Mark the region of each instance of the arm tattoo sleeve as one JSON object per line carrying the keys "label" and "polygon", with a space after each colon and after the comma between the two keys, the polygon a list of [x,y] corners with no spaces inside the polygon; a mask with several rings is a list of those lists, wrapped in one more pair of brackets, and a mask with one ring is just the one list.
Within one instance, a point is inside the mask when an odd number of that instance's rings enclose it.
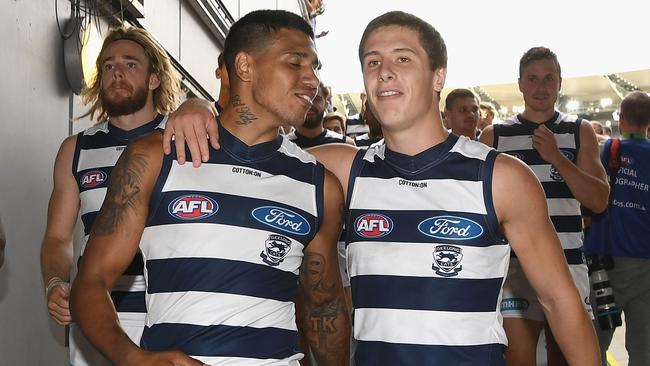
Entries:
{"label": "arm tattoo sleeve", "polygon": [[[315,253],[306,253],[301,276],[305,282],[307,290],[304,306],[303,322],[311,348],[319,365],[347,365],[349,361],[350,322],[342,290],[336,286],[335,282],[325,276],[325,270],[328,265],[323,256]],[[334,273],[339,276],[338,270]]]}
{"label": "arm tattoo sleeve", "polygon": [[136,153],[129,153],[127,149],[125,154],[113,169],[111,175],[109,189],[101,210],[93,226],[93,233],[97,235],[108,235],[113,233],[128,217],[128,210],[135,210],[136,202],[142,186],[142,176],[148,166],[145,155]]}

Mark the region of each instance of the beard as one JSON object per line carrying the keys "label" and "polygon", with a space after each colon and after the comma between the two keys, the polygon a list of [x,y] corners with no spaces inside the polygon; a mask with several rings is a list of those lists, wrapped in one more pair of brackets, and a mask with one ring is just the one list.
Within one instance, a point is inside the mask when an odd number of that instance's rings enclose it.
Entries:
{"label": "beard", "polygon": [[303,127],[309,129],[313,129],[317,128],[322,125],[323,119],[323,113],[321,112],[320,114],[316,113],[309,113],[312,111],[308,111],[308,112],[305,117],[305,121],[304,122]]}
{"label": "beard", "polygon": [[[142,109],[146,105],[148,94],[147,88],[143,86],[144,87],[136,87],[129,97],[113,97],[112,99],[104,89],[101,90],[100,97],[103,107],[109,117],[114,117],[128,115],[132,114]],[[128,87],[120,84],[120,87],[128,88]]]}

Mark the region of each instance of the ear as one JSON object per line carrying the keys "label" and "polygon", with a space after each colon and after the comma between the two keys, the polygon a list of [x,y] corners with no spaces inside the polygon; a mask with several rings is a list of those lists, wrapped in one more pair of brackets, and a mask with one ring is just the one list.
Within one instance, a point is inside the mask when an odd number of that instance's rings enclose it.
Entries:
{"label": "ear", "polygon": [[221,79],[221,70],[218,66],[215,70],[215,75],[216,79]]}
{"label": "ear", "polygon": [[519,78],[518,79],[518,88],[521,93],[523,93],[522,86],[521,87],[522,81],[521,77]]}
{"label": "ear", "polygon": [[559,77],[559,89],[557,90],[561,90],[562,86],[562,77]]}
{"label": "ear", "polygon": [[253,56],[250,54],[242,51],[235,56],[235,60],[234,64],[235,68],[235,74],[240,80],[244,82],[248,82],[252,80],[253,69]]}
{"label": "ear", "polygon": [[433,84],[433,88],[435,93],[440,93],[444,87],[446,79],[447,70],[446,67],[442,67],[434,71]]}
{"label": "ear", "polygon": [[149,90],[153,90],[157,89],[160,85],[161,82],[159,77],[158,74],[154,73],[152,73],[149,77],[149,81],[148,86]]}

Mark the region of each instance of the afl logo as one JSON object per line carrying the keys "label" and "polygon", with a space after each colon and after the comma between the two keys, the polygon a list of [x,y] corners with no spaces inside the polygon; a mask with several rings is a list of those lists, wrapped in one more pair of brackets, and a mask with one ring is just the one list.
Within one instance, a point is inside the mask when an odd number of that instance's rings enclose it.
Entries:
{"label": "afl logo", "polygon": [[482,226],[472,220],[460,217],[452,216],[437,216],[423,220],[418,226],[418,230],[423,234],[437,239],[460,240],[468,240],[478,237],[483,234],[483,230]]}
{"label": "afl logo", "polygon": [[354,227],[358,235],[367,238],[380,238],[389,234],[393,228],[393,221],[388,217],[381,214],[370,213],[360,216],[355,220]]}
{"label": "afl logo", "polygon": [[107,180],[107,175],[105,172],[98,170],[93,170],[83,174],[80,180],[80,183],[83,188],[92,188],[100,185]]}
{"label": "afl logo", "polygon": [[209,217],[213,215],[217,212],[219,207],[216,201],[209,197],[203,195],[193,194],[181,196],[173,200],[168,207],[168,212],[174,217],[183,220],[197,220]]}
{"label": "afl logo", "polygon": [[265,206],[254,209],[250,214],[258,221],[264,224],[283,231],[299,235],[306,235],[310,233],[311,229],[308,221],[302,216],[297,213],[287,209],[271,206]]}

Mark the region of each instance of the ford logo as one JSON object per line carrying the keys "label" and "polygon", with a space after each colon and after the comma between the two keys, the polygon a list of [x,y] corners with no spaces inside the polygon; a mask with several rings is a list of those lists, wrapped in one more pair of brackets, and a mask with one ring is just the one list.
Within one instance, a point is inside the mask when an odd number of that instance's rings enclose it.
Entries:
{"label": "ford logo", "polygon": [[452,216],[437,216],[426,219],[419,223],[418,230],[423,234],[427,236],[439,239],[464,240],[472,239],[480,236],[483,232],[482,226],[472,220],[460,217]]}
{"label": "ford logo", "polygon": [[258,221],[264,224],[283,231],[299,235],[306,235],[310,233],[311,229],[308,221],[302,216],[297,213],[287,209],[271,206],[265,206],[254,209],[250,214]]}

